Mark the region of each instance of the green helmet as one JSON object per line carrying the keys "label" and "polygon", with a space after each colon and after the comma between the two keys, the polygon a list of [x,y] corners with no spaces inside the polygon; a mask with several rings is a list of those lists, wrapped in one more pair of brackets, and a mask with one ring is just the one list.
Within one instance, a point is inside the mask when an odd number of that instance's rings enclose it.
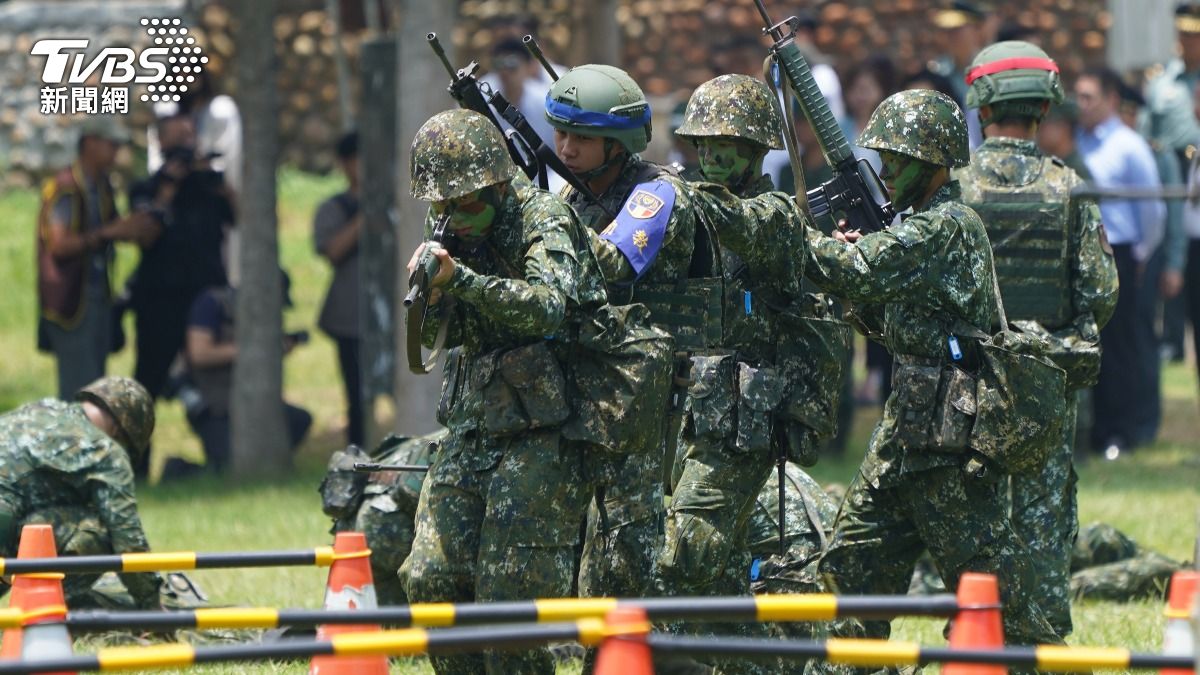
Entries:
{"label": "green helmet", "polygon": [[75,396],[76,400],[90,402],[101,408],[111,416],[121,437],[117,439],[136,461],[147,448],[155,425],[155,411],[153,399],[143,385],[128,377],[108,376],[97,380],[79,390]]}
{"label": "green helmet", "polygon": [[964,115],[958,105],[946,95],[932,90],[905,90],[892,95],[883,101],[874,112],[856,142],[859,147],[898,153],[934,164],[954,168],[965,166],[969,163],[968,137]]}
{"label": "green helmet", "polygon": [[967,71],[966,80],[969,86],[966,98],[967,105],[972,108],[993,107],[992,119],[1013,114],[1039,119],[1043,116],[1043,100],[1061,104],[1064,98],[1064,91],[1057,64],[1040,48],[1028,42],[1015,40],[996,43],[981,50]]}
{"label": "green helmet", "polygon": [[550,125],[561,131],[587,136],[611,138],[623,145],[629,153],[637,153],[646,149],[651,137],[651,112],[642,90],[626,72],[618,68],[605,65],[589,64],[573,68],[556,81],[548,93],[545,102],[545,116]]}
{"label": "green helmet", "polygon": [[442,201],[458,197],[491,185],[511,180],[517,175],[518,171],[508,152],[503,136],[484,116],[469,110],[457,109],[439,113],[428,120],[418,131],[412,145],[410,167],[412,198],[425,201]]}
{"label": "green helmet", "polygon": [[683,138],[718,137],[731,137],[750,141],[764,148],[782,149],[782,127],[774,100],[764,81],[745,75],[723,75],[702,84],[692,95],[688,103],[683,124],[675,133]]}

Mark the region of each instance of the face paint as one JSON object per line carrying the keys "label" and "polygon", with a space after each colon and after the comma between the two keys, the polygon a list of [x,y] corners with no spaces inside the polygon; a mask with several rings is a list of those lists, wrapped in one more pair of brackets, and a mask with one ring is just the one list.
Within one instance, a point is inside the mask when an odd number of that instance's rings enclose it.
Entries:
{"label": "face paint", "polygon": [[701,172],[707,180],[733,188],[743,183],[754,160],[754,150],[746,143],[724,138],[714,137],[698,139],[696,142]]}
{"label": "face paint", "polygon": [[881,177],[891,194],[894,208],[897,212],[902,211],[915,204],[924,196],[934,175],[939,170],[938,166],[896,153],[884,151],[880,153],[883,166]]}
{"label": "face paint", "polygon": [[435,215],[440,215],[449,203],[453,203],[455,209],[447,228],[458,238],[468,244],[478,243],[484,239],[489,233],[502,197],[498,186],[492,185],[451,200],[434,203],[433,208]]}

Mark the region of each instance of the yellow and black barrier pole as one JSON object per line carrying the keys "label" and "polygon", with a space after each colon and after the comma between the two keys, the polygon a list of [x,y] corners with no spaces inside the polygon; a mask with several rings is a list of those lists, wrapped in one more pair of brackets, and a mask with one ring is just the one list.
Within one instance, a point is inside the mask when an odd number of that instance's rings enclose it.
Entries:
{"label": "yellow and black barrier pole", "polygon": [[1048,672],[1071,672],[1098,669],[1140,669],[1191,668],[1193,657],[1138,653],[1122,648],[1053,646],[1013,647],[991,650],[976,649],[966,650],[943,647],[930,647],[910,642],[858,639],[831,639],[825,642],[788,641],[739,638],[694,637],[656,634],[650,634],[645,639],[654,653],[700,656],[817,659],[833,663],[864,667],[922,666],[934,663],[962,663],[1029,667]]}
{"label": "yellow and black barrier pole", "polygon": [[833,639],[826,642],[811,642],[662,635],[642,636],[649,625],[629,626],[622,630],[609,628],[600,619],[588,619],[572,623],[522,624],[452,628],[433,630],[413,628],[370,633],[344,634],[325,640],[196,648],[179,644],[139,647],[104,648],[94,654],[30,661],[0,661],[0,675],[10,675],[56,671],[103,671],[186,667],[204,663],[306,658],[318,655],[351,656],[442,654],[495,649],[521,649],[552,642],[576,641],[586,646],[595,646],[609,638],[640,635],[655,652],[710,656],[814,658],[841,664],[873,667],[919,665],[950,662],[1033,667],[1046,672],[1068,672],[1100,668],[1125,669],[1191,668],[1193,657],[1135,653],[1117,648],[1043,646],[982,650],[962,650],[922,646],[916,643],[875,640]]}
{"label": "yellow and black barrier pole", "polygon": [[[891,618],[905,616],[953,617],[959,609],[954,595],[914,596],[841,596],[813,594],[721,597],[622,599],[602,598],[576,599],[572,598],[473,604],[438,603],[349,610],[250,608],[212,608],[181,611],[71,611],[65,622],[72,631],[262,628],[297,627],[344,624],[381,624],[397,626],[443,627],[507,623],[571,621],[603,617],[618,606],[643,608],[651,621],[824,621],[847,617],[868,618]],[[0,629],[20,626],[24,616],[19,609],[0,609]]]}
{"label": "yellow and black barrier pole", "polygon": [[525,624],[441,629],[434,631],[414,628],[368,633],[351,633],[315,641],[288,641],[278,643],[195,648],[188,645],[174,644],[140,647],[104,648],[94,654],[32,661],[0,661],[0,675],[61,671],[109,671],[139,669],[181,668],[204,663],[308,658],[320,655],[349,656],[406,656],[424,654],[441,654],[498,649],[520,649],[553,642],[576,641],[588,646],[594,646],[619,633],[607,628],[601,620],[589,619],[573,623]]}
{"label": "yellow and black barrier pole", "polygon": [[313,549],[286,551],[219,552],[215,553],[181,552],[153,552],[87,556],[67,556],[48,558],[0,558],[0,575],[47,573],[155,572],[160,571],[287,566],[308,566],[329,567],[338,557],[332,547],[318,547]]}

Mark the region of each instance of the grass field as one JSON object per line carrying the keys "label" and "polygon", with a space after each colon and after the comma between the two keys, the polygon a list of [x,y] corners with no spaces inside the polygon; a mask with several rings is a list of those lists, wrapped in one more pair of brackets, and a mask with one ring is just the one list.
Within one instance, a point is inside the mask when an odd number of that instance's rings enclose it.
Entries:
{"label": "grass field", "polygon": [[[295,473],[262,483],[236,486],[212,478],[140,489],[141,517],[155,549],[212,551],[310,547],[329,543],[329,521],[321,512],[317,488],[328,454],[341,443],[344,422],[334,346],[315,329],[312,342],[287,357],[285,395],[315,413],[313,433],[300,453]],[[1118,463],[1091,462],[1080,467],[1081,521],[1109,521],[1144,544],[1177,559],[1192,559],[1200,502],[1200,410],[1193,366],[1171,365],[1164,370],[1165,422],[1159,443]],[[54,363],[34,350],[33,231],[36,194],[18,190],[0,196],[0,314],[0,410],[55,392]],[[292,278],[293,307],[284,320],[287,329],[312,328],[330,275],[327,266],[311,252],[310,218],[319,200],[341,189],[339,180],[284,171],[280,175],[281,257]],[[274,570],[196,572],[195,577],[216,604],[319,607],[326,575],[319,569],[286,568]],[[1084,603],[1076,606],[1073,644],[1124,646],[1139,650],[1159,650],[1163,623],[1161,601],[1128,604]],[[156,467],[167,454],[200,457],[199,444],[189,433],[178,402],[166,402],[159,405],[159,425],[154,437]],[[822,482],[850,480],[878,410],[864,410],[857,418],[847,458],[820,463],[811,473]],[[940,621],[904,620],[897,623],[896,637],[936,644],[942,643]],[[204,673],[305,672],[305,663],[200,668]],[[110,361],[110,373],[131,374],[133,356],[128,348]],[[407,673],[431,672],[423,660],[398,663],[393,671]],[[118,265],[123,276],[136,264],[136,252],[122,249]]]}

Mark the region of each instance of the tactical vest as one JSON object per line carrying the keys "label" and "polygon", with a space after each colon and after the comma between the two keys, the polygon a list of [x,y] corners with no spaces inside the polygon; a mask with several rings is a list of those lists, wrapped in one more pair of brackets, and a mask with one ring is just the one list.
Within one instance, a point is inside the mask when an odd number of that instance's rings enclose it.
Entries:
{"label": "tactical vest", "polygon": [[673,335],[678,350],[689,351],[720,348],[725,345],[725,314],[727,285],[722,272],[722,263],[715,234],[703,219],[697,218],[692,263],[688,276],[672,284],[635,284],[630,302],[644,304],[649,309],[652,323]]}
{"label": "tactical vest", "polygon": [[1069,324],[1072,317],[1071,292],[1071,260],[1074,253],[1070,244],[1070,197],[1068,192],[1047,193],[1046,184],[1069,184],[1065,181],[1048,181],[1049,174],[1067,170],[1053,158],[1044,158],[1041,173],[1025,185],[1002,185],[989,182],[977,169],[975,164],[964,170],[962,178],[964,202],[978,213],[983,222],[992,246],[1002,299],[1009,320],[1035,320],[1050,330]]}
{"label": "tactical vest", "polygon": [[[631,293],[615,293],[610,289],[610,303],[642,303],[649,309],[653,324],[671,334],[678,350],[687,351],[720,348],[724,339],[724,323],[725,283],[722,276],[718,239],[711,225],[697,217],[692,263],[687,276],[672,283],[634,283]],[[626,188],[620,191],[619,200],[607,205],[614,210],[623,208],[635,186],[667,174],[678,175],[672,168],[648,162],[642,163],[629,178],[622,177]],[[586,201],[568,185],[559,193],[583,219],[589,207]]]}

